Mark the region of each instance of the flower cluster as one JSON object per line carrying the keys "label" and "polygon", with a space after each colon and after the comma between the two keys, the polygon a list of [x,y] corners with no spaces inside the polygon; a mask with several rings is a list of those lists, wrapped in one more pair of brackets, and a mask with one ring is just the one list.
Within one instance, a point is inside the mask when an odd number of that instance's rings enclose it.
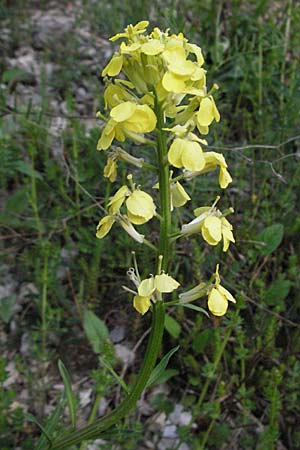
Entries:
{"label": "flower cluster", "polygon": [[[113,42],[121,40],[120,45],[102,72],[106,86],[104,97],[106,116],[99,112],[98,117],[105,122],[96,148],[101,151],[108,151],[107,162],[104,168],[104,176],[112,183],[117,180],[118,161],[123,161],[140,168],[147,168],[156,171],[159,180],[153,187],[160,190],[166,188],[161,186],[162,166],[167,166],[168,172],[164,174],[169,184],[167,190],[169,212],[186,204],[191,198],[179,181],[187,182],[193,178],[218,169],[219,173],[218,179],[221,189],[226,189],[232,180],[223,154],[204,150],[208,144],[205,138],[213,122],[219,122],[220,116],[213,95],[218,88],[215,83],[209,91],[206,84],[206,71],[203,67],[204,59],[200,47],[188,41],[182,33],[174,34],[155,28],[147,35],[148,21],[142,21],[134,25],[128,25],[124,31],[109,39]],[[107,235],[115,222],[119,223],[128,234],[138,242],[153,245],[133,227],[147,223],[155,216],[164,221],[162,203],[158,215],[152,196],[133,184],[132,177],[128,176],[129,186],[122,185],[110,199],[107,205],[107,215],[102,218],[97,227],[96,236],[101,239]],[[209,245],[216,246],[223,240],[223,252],[227,251],[230,244],[235,242],[232,230],[232,226],[225,216],[234,210],[230,209],[223,213],[215,207],[216,202],[211,206],[200,207],[194,211],[195,219],[182,226],[176,237],[184,237],[199,233]],[[173,292],[180,284],[171,277],[160,270],[156,275],[137,283],[133,303],[136,310],[143,314],[147,312],[153,302],[161,299],[161,294]],[[144,144],[152,147],[155,143],[153,136],[156,132],[157,136],[164,136],[165,152],[157,167],[143,155],[134,156],[115,144],[129,140],[137,145]],[[226,313],[228,300],[234,301],[231,295],[220,284],[217,268],[214,288],[205,291],[208,296],[208,307],[213,314],[219,316]],[[172,170],[169,174],[169,165],[175,168],[180,174],[173,179]],[[166,195],[160,195],[161,202],[166,200]]]}

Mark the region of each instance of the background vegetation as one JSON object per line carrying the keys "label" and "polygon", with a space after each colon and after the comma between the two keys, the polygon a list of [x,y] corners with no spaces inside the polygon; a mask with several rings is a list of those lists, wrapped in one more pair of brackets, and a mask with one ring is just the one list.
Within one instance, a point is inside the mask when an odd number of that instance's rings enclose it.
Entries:
{"label": "background vegetation", "polygon": [[[299,246],[300,132],[299,128],[300,82],[300,9],[297,1],[250,0],[118,1],[1,1],[0,6],[0,146],[1,220],[0,313],[0,339],[3,349],[0,361],[0,449],[33,449],[40,431],[31,414],[49,430],[56,421],[56,430],[70,422],[57,362],[61,358],[73,381],[73,403],[80,407],[76,417],[79,424],[112,407],[122,395],[109,367],[113,367],[129,383],[140,366],[150,317],[141,318],[134,312],[129,298],[122,290],[131,261],[131,250],[136,250],[139,264],[146,272],[153,267],[149,254],[116,229],[103,241],[95,240],[95,225],[102,215],[99,205],[104,205],[110,193],[110,186],[103,183],[102,174],[105,158],[95,150],[101,126],[94,118],[97,110],[103,108],[101,71],[113,50],[107,38],[130,24],[149,17],[151,25],[183,33],[203,48],[209,81],[220,85],[217,102],[223,120],[211,130],[209,147],[224,153],[234,180],[223,201],[234,207],[236,213],[231,216],[237,242],[223,258],[221,249],[211,252],[197,237],[182,243],[174,257],[172,275],[185,284],[193,285],[213,272],[217,261],[221,264],[225,284],[239,301],[219,323],[179,307],[170,312],[162,356],[179,343],[180,349],[173,356],[163,377],[166,384],[151,389],[128,422],[91,449],[254,449],[267,450],[298,449],[300,438],[299,379],[300,375],[299,274]],[[196,180],[190,193],[194,207],[212,202],[219,190],[213,175]],[[106,323],[98,322],[103,334],[93,334],[95,317],[91,311]],[[63,410],[65,422],[55,420]],[[123,166],[119,181],[126,176]],[[39,448],[45,448],[45,441],[39,441]],[[145,182],[154,182],[144,173]]]}

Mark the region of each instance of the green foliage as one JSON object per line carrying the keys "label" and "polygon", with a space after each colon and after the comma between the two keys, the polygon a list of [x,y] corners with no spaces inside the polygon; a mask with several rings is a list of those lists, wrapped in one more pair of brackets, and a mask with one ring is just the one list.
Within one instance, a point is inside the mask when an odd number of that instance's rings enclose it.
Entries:
{"label": "green foliage", "polygon": [[[231,221],[236,227],[236,244],[224,260],[221,249],[210,255],[198,237],[183,242],[172,263],[180,281],[189,280],[192,285],[210,277],[216,264],[221,263],[224,285],[236,296],[240,319],[232,316],[214,323],[204,315],[205,299],[200,299],[196,305],[181,305],[167,318],[163,368],[156,377],[156,383],[168,381],[170,394],[158,393],[149,401],[154,410],[169,415],[173,410],[174,399],[192,413],[194,427],[178,428],[179,439],[194,448],[216,449],[230,444],[238,429],[237,446],[244,449],[274,449],[281,444],[287,448],[298,448],[300,436],[299,382],[300,366],[297,357],[300,348],[299,319],[300,310],[299,241],[299,131],[300,74],[298,57],[300,42],[297,30],[300,14],[298,2],[248,1],[217,2],[213,1],[113,2],[84,2],[77,14],[78,28],[91,24],[91,41],[110,36],[128,24],[151,16],[151,23],[175,32],[183,31],[191,42],[196,42],[205,50],[206,66],[219,85],[221,120],[209,140],[210,150],[223,151],[235,181],[221,201],[235,204]],[[100,128],[97,122],[89,132],[76,108],[74,93],[84,79],[94,102],[85,104],[84,114],[92,117],[102,104],[99,74],[108,60],[97,46],[99,61],[92,71],[81,55],[81,42],[76,34],[68,33],[62,44],[54,39],[45,50],[43,59],[54,64],[54,75],[45,81],[52,93],[42,93],[40,105],[20,104],[16,92],[9,91],[17,83],[26,83],[24,70],[8,68],[5,58],[1,58],[0,131],[1,241],[1,257],[20,285],[34,284],[20,312],[18,292],[1,299],[0,312],[4,332],[14,330],[0,361],[0,449],[45,447],[48,439],[43,435],[37,444],[38,428],[25,417],[22,405],[18,406],[19,386],[5,384],[9,376],[8,357],[14,359],[25,333],[30,339],[29,355],[23,358],[22,376],[30,397],[30,409],[49,434],[66,424],[62,418],[63,401],[44,424],[36,412],[37,397],[45,404],[54,380],[37,390],[45,361],[63,359],[72,377],[93,379],[93,400],[99,402],[114,385],[124,383],[107,333],[116,310],[119,322],[127,325],[128,338],[134,343],[149,325],[135,316],[121,290],[133,247],[129,237],[114,230],[106,242],[95,241],[95,226],[110,193],[110,188],[99,182],[105,160],[95,150]],[[5,57],[13,57],[15,49],[25,42],[30,45],[33,33],[26,21],[27,2],[17,1],[0,6],[1,19],[12,32],[11,42],[2,46]],[[143,433],[151,440],[156,433],[144,421],[142,426],[134,419],[115,437],[108,437],[107,450],[118,444],[122,448],[142,448]],[[59,138],[58,156],[54,153],[55,142],[49,134],[52,121],[51,96],[65,102],[69,119]],[[216,197],[217,185],[208,173],[195,181],[189,193],[195,209],[200,198],[210,203]],[[151,261],[149,252],[136,246],[137,257],[146,277]],[[172,356],[171,368],[167,368],[170,352],[176,339],[181,349]],[[145,172],[145,182],[151,187],[154,180]],[[183,223],[186,218],[178,209],[178,221]],[[9,282],[1,271],[1,286]],[[46,10],[48,2],[41,2],[40,10]],[[49,365],[47,371],[51,374],[58,371]],[[121,180],[126,175],[120,163]],[[139,361],[131,369],[134,376]],[[41,369],[30,371],[36,363]]]}

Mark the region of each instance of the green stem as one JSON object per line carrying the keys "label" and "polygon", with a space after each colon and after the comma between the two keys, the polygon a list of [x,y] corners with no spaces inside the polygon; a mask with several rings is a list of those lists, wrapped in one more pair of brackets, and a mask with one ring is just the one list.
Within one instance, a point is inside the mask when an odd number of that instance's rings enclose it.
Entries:
{"label": "green stem", "polygon": [[116,424],[132,410],[135,406],[145,388],[150,375],[155,366],[157,356],[161,347],[164,325],[164,306],[162,302],[157,302],[153,308],[152,331],[149,339],[145,358],[135,383],[130,393],[120,405],[112,412],[94,423],[74,432],[70,433],[70,435],[57,440],[52,445],[51,449],[56,450],[70,449],[73,446],[85,440],[96,438],[104,431]]}
{"label": "green stem", "polygon": [[[53,442],[51,449],[56,450],[70,449],[73,446],[85,440],[96,438],[104,431],[118,423],[123,418],[134,408],[145,388],[156,363],[157,357],[161,347],[164,327],[164,305],[162,301],[157,301],[153,306],[153,312],[151,332],[146,351],[145,357],[133,388],[125,399],[116,409],[106,416],[64,437],[60,438]],[[155,111],[157,118],[157,148],[158,170],[160,189],[160,206],[162,219],[160,225],[159,255],[162,255],[162,269],[166,271],[169,257],[169,238],[171,226],[170,192],[169,179],[169,166],[167,158],[167,150],[166,137],[164,131],[162,130],[165,126],[163,111],[156,97]]]}
{"label": "green stem", "polygon": [[[215,358],[213,365],[212,376],[214,375],[217,369],[219,363],[224,351],[231,334],[233,325],[232,325],[230,326],[229,326],[226,333],[221,346]],[[197,403],[197,407],[200,408],[204,399],[210,384],[212,380],[212,377],[208,377],[210,378],[206,378],[206,380],[204,384],[199,398]]]}

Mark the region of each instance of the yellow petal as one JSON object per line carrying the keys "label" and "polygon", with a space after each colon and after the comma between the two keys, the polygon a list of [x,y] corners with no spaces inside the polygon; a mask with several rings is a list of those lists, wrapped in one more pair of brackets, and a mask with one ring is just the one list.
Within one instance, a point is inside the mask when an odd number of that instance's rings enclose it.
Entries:
{"label": "yellow petal", "polygon": [[113,217],[109,215],[102,218],[98,224],[96,231],[96,237],[100,239],[101,239],[107,235],[112,227],[115,221]]}
{"label": "yellow petal", "polygon": [[132,223],[136,225],[140,225],[144,224],[150,220],[151,219],[146,218],[142,216],[133,214],[129,211],[127,211],[128,218],[130,221]]}
{"label": "yellow petal", "polygon": [[191,61],[187,60],[176,60],[169,64],[168,69],[170,73],[177,75],[181,77],[189,77],[194,73],[196,68],[195,64]]}
{"label": "yellow petal", "polygon": [[138,133],[145,133],[153,131],[155,128],[157,120],[156,116],[152,109],[147,105],[137,105],[135,110],[131,116],[124,124],[125,129]]}
{"label": "yellow petal", "polygon": [[116,122],[123,122],[132,116],[137,106],[134,102],[127,101],[116,106],[111,110],[110,115]]}
{"label": "yellow petal", "polygon": [[126,45],[125,42],[122,42],[120,46],[120,50],[122,54],[131,54],[135,52],[141,47],[140,43],[133,43],[129,45]]}
{"label": "yellow petal", "polygon": [[152,277],[151,277],[142,281],[138,288],[138,294],[141,296],[151,296],[151,295],[155,290],[154,278]]}
{"label": "yellow petal", "polygon": [[201,48],[195,44],[188,43],[186,46],[187,50],[190,52],[195,54],[197,59],[197,62],[199,66],[202,66],[204,62],[204,59],[202,53]]}
{"label": "yellow petal", "polygon": [[178,93],[184,92],[185,88],[185,81],[180,77],[170,72],[166,72],[162,80],[162,85],[165,90],[169,92]]}
{"label": "yellow petal", "polygon": [[230,292],[222,286],[220,284],[217,288],[217,289],[220,293],[226,297],[226,299],[234,303],[236,303],[236,301]]}
{"label": "yellow petal", "polygon": [[103,69],[102,74],[103,78],[105,75],[114,76],[115,76],[119,74],[122,68],[123,62],[123,56],[121,55],[119,55],[115,54],[105,68]]}
{"label": "yellow petal", "polygon": [[223,189],[227,188],[228,185],[232,182],[232,178],[229,173],[226,167],[220,167],[219,180],[220,187]]}
{"label": "yellow petal", "polygon": [[105,108],[109,108],[111,109],[123,102],[129,100],[133,97],[121,86],[113,84],[109,84],[105,90],[104,95],[105,104]]}
{"label": "yellow petal", "polygon": [[199,171],[204,168],[205,164],[205,161],[202,149],[200,145],[196,142],[192,141],[186,141],[182,155],[182,164],[185,169],[193,171]]}
{"label": "yellow petal", "polygon": [[151,305],[151,303],[150,296],[144,296],[136,295],[135,297],[134,295],[133,305],[136,310],[141,314],[144,315],[149,309]]}
{"label": "yellow petal", "polygon": [[216,121],[217,122],[221,121],[220,120],[220,115],[215,103],[214,99],[211,95],[210,97],[212,104],[212,106],[214,118]]}
{"label": "yellow petal", "polygon": [[182,154],[184,149],[184,145],[185,141],[182,139],[176,138],[172,143],[169,150],[168,155],[168,157],[169,163],[175,167],[180,168],[182,167]]}
{"label": "yellow petal", "polygon": [[155,278],[155,287],[158,292],[163,293],[168,293],[172,292],[180,286],[180,285],[175,279],[170,276],[166,274],[162,274],[160,275],[156,275]]}
{"label": "yellow petal", "polygon": [[174,207],[180,207],[184,205],[185,203],[191,199],[183,187],[179,182],[177,182],[171,184],[171,191],[172,203]]}
{"label": "yellow petal", "polygon": [[[126,205],[128,210],[128,214],[129,214],[143,218],[147,221],[151,219],[154,215],[156,210],[155,205],[151,196],[145,192],[139,190],[135,190],[128,198],[126,201]],[[135,223],[137,222],[132,222]]]}
{"label": "yellow petal", "polygon": [[118,190],[115,194],[110,200],[108,204],[109,210],[111,214],[116,214],[119,210],[125,200],[126,196],[128,192],[128,189],[126,185],[125,185],[118,189]]}
{"label": "yellow petal", "polygon": [[116,122],[112,121],[114,120],[109,120],[105,127],[103,128],[101,136],[97,144],[97,150],[106,150],[111,144],[115,136],[115,128]]}
{"label": "yellow petal", "polygon": [[221,220],[218,218],[213,216],[209,216],[204,220],[202,228],[202,235],[205,240],[211,245],[217,245],[219,241],[220,242],[222,238],[221,229]]}
{"label": "yellow petal", "polygon": [[153,56],[157,55],[163,51],[164,49],[164,45],[157,39],[151,39],[151,40],[142,45],[141,49],[142,53],[147,54],[145,55]]}
{"label": "yellow petal", "polygon": [[212,122],[214,119],[214,114],[212,102],[210,98],[206,97],[207,98],[202,99],[198,113],[196,115],[197,120],[201,126],[209,126]]}
{"label": "yellow petal", "polygon": [[228,302],[225,296],[220,293],[217,289],[213,288],[210,292],[208,296],[208,307],[211,312],[216,316],[222,316],[227,312],[228,306]]}
{"label": "yellow petal", "polygon": [[222,218],[221,220],[222,226],[223,248],[223,250],[224,252],[228,250],[230,243],[231,242],[235,242],[235,240],[232,231],[232,225],[228,222],[226,218]]}

